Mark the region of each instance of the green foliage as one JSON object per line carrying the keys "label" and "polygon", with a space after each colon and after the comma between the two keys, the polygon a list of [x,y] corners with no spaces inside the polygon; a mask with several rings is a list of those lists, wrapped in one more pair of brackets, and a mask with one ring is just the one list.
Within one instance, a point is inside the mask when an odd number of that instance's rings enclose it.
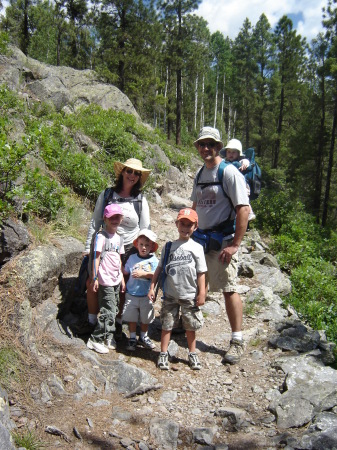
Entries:
{"label": "green foliage", "polygon": [[26,165],[26,161],[25,158],[31,149],[27,146],[20,146],[15,143],[10,143],[6,140],[6,136],[2,133],[0,136],[0,221],[4,219],[8,216],[12,209],[11,201],[14,194],[14,182],[24,169]]}
{"label": "green foliage", "polygon": [[0,54],[6,55],[9,52],[8,47],[9,42],[9,37],[8,33],[4,32],[0,32]]}
{"label": "green foliage", "polygon": [[16,446],[21,448],[25,448],[27,450],[39,450],[45,448],[45,444],[35,435],[33,431],[26,429],[27,430],[19,431],[14,431],[12,434],[13,439]]}
{"label": "green foliage", "polygon": [[41,174],[39,168],[37,168],[33,171],[27,170],[25,182],[22,187],[15,189],[15,192],[24,199],[23,212],[32,212],[40,217],[48,220],[55,219],[58,211],[64,204],[64,197],[68,192],[68,188],[62,188],[56,180],[52,180],[48,177]]}
{"label": "green foliage", "polygon": [[296,309],[310,324],[314,329],[324,329],[329,339],[337,343],[337,306],[336,302],[337,278],[336,268],[330,263],[325,261],[321,258],[308,258],[300,265],[293,270],[291,276],[292,288],[292,292],[287,301],[291,303]]}
{"label": "green foliage", "polygon": [[273,234],[273,241],[270,247],[276,255],[281,268],[289,273],[292,285],[292,291],[285,300],[294,306],[298,313],[315,329],[324,329],[329,339],[337,343],[337,304],[336,300],[337,284],[337,272],[336,265],[337,245],[336,232],[325,229],[318,225],[313,216],[305,212],[303,204],[297,199],[293,192],[285,190],[278,192],[264,190],[259,197],[258,202],[254,204],[254,209],[257,214],[257,219],[262,230]]}

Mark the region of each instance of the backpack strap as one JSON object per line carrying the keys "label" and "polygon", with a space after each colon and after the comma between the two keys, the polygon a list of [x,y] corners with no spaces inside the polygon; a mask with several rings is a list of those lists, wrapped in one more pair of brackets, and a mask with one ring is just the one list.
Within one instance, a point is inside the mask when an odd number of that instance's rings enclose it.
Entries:
{"label": "backpack strap", "polygon": [[166,268],[172,244],[172,242],[170,241],[168,241],[165,246],[165,250],[163,263],[162,274],[162,289],[164,295],[164,284],[166,277]]}
{"label": "backpack strap", "polygon": [[163,264],[161,275],[161,280],[159,280],[158,278],[155,292],[154,302],[156,300],[160,286],[162,287],[163,295],[164,293],[164,284],[166,276],[166,274],[165,270],[170,252],[171,247],[172,243],[171,241],[168,241],[165,245],[164,255]]}
{"label": "backpack strap", "polygon": [[140,221],[140,219],[142,208],[143,193],[141,191],[136,198],[132,197],[122,198],[116,199],[118,198],[113,198],[114,192],[113,187],[105,188],[104,195],[103,207],[102,214],[102,218],[104,215],[104,210],[107,205],[111,203],[132,203],[137,214],[139,219]]}

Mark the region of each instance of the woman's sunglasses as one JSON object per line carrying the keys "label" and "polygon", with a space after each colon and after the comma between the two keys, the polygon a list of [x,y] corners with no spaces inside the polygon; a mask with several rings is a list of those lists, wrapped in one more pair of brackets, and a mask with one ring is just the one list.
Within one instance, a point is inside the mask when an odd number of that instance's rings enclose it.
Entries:
{"label": "woman's sunglasses", "polygon": [[126,168],[125,171],[126,173],[130,175],[134,173],[135,175],[140,177],[142,173],[139,171],[134,170],[130,168]]}

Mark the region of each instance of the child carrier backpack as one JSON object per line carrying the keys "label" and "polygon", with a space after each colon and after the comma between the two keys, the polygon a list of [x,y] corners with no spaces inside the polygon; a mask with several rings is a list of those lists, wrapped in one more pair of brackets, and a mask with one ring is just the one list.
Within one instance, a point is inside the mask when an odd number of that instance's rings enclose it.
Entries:
{"label": "child carrier backpack", "polygon": [[261,189],[261,182],[262,172],[258,164],[255,160],[255,150],[252,146],[243,152],[244,157],[250,161],[250,165],[248,169],[242,173],[243,174],[250,188],[250,200],[254,200],[259,196]]}

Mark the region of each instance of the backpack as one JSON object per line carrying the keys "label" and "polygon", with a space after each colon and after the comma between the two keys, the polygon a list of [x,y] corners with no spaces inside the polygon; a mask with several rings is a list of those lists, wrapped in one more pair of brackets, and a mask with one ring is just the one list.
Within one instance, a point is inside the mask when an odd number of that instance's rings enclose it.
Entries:
{"label": "backpack", "polygon": [[[111,244],[114,236],[110,239],[108,233],[103,229],[99,229],[92,237],[88,261],[87,270],[90,277],[91,275],[93,262],[96,258],[97,235],[102,234],[105,238],[105,242],[102,250],[100,256],[100,265],[107,253],[112,251],[116,252],[120,254],[120,251],[123,244],[123,238],[118,235],[120,239],[119,246],[115,247]],[[94,275],[97,276],[96,272]]]}
{"label": "backpack", "polygon": [[[200,176],[205,166],[203,165],[196,177],[196,186],[201,186],[201,190],[208,186],[213,185],[220,185],[223,193],[225,197],[229,200],[231,206],[231,210],[229,215],[227,219],[215,227],[214,226],[213,231],[222,232],[224,236],[231,234],[235,232],[235,219],[231,219],[232,212],[235,208],[230,198],[224,189],[223,184],[223,175],[225,168],[231,163],[225,162],[227,161],[222,160],[219,165],[217,175],[219,181],[209,182],[205,182],[199,183]],[[195,242],[201,243],[197,239],[193,239],[197,241]]]}
{"label": "backpack", "polygon": [[242,172],[246,180],[246,181],[250,188],[250,200],[254,200],[259,196],[261,189],[261,182],[262,172],[258,164],[255,160],[255,151],[252,146],[243,152],[244,157],[250,161],[250,165],[246,171]]}

